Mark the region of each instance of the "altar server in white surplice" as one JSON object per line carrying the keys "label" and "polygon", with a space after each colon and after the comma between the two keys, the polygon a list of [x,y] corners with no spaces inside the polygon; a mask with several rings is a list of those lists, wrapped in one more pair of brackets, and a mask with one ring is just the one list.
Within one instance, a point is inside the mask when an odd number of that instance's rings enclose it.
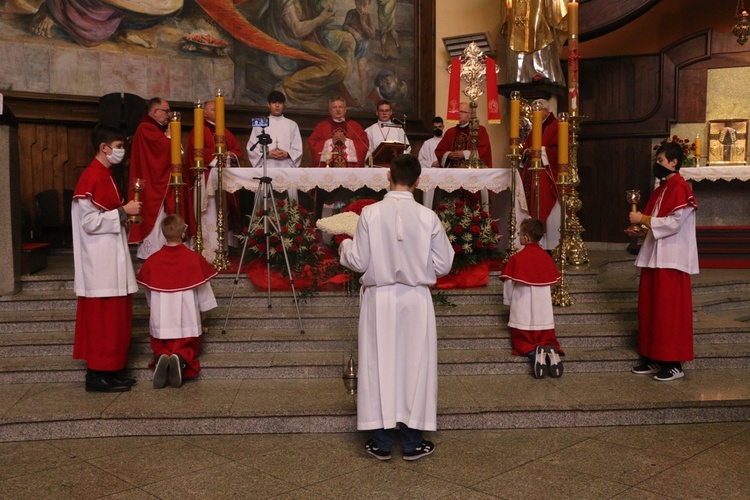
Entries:
{"label": "altar server in white surplice", "polygon": [[411,146],[403,128],[403,123],[397,126],[392,120],[393,111],[391,103],[386,100],[380,100],[377,104],[376,112],[378,119],[376,123],[365,129],[369,142],[368,157],[379,147],[382,142],[396,142],[405,145],[404,153],[411,153]]}
{"label": "altar server in white surplice", "polygon": [[[272,142],[268,147],[267,167],[271,169],[276,168],[295,168],[300,166],[303,153],[303,147],[298,125],[293,121],[283,116],[286,98],[280,91],[273,91],[268,95],[269,125],[264,129],[257,127],[253,127],[250,138],[247,144],[248,159],[254,167],[259,168],[263,166],[262,159],[262,147],[256,144],[258,140],[258,135],[264,130],[270,137]],[[297,189],[291,188],[287,191],[290,200],[298,201]]]}
{"label": "altar server in white surplice", "polygon": [[373,430],[372,439],[365,444],[365,451],[381,460],[390,460],[395,428],[399,425],[404,459],[415,460],[434,452],[434,444],[422,439],[422,430],[436,430],[437,382],[437,343],[435,315],[429,286],[435,284],[437,277],[445,275],[451,270],[454,253],[441,222],[433,211],[415,202],[413,195],[421,170],[418,159],[411,155],[401,155],[393,160],[388,175],[390,190],[382,201],[365,207],[358,222],[353,240],[345,240],[339,248],[341,264],[363,274],[361,281],[363,288],[359,326],[359,372],[357,407],[358,430]]}
{"label": "altar server in white surplice", "polygon": [[[418,157],[422,168],[436,168],[441,166],[435,154],[435,150],[441,139],[444,126],[443,117],[437,116],[432,119],[433,131],[433,137],[425,141],[419,151]],[[434,189],[423,191],[423,205],[432,209],[434,197]]]}

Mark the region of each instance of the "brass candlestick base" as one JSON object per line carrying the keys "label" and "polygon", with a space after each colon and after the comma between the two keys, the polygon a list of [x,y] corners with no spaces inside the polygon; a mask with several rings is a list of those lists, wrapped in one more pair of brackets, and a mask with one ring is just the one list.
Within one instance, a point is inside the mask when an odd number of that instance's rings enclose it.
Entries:
{"label": "brass candlestick base", "polygon": [[[145,179],[137,178],[133,178],[131,182],[131,187],[134,193],[134,201],[140,202],[140,194],[145,187],[146,182]],[[143,217],[139,214],[134,215],[128,215],[127,220],[130,224],[135,225],[141,224],[143,221]]]}
{"label": "brass candlestick base", "polygon": [[560,267],[560,282],[552,289],[552,301],[553,305],[561,307],[570,307],[573,303],[568,290],[566,279],[566,265],[568,257],[567,251],[566,240],[567,227],[565,214],[565,210],[568,192],[571,185],[566,176],[557,181],[558,190],[561,194],[562,209],[562,213],[560,229],[560,242],[558,247],[559,253],[558,263]]}
{"label": "brass candlestick base", "polygon": [[574,265],[581,265],[589,262],[587,251],[583,241],[581,235],[585,230],[582,225],[577,215],[578,211],[582,208],[582,202],[576,189],[580,182],[577,163],[578,157],[578,143],[577,138],[580,128],[580,124],[587,116],[578,115],[569,117],[570,127],[570,134],[568,180],[570,186],[565,197],[566,201],[565,207],[570,214],[566,222],[566,230],[565,241],[568,257],[568,262]]}
{"label": "brass candlestick base", "polygon": [[518,169],[521,159],[519,152],[519,138],[511,139],[510,148],[512,152],[508,155],[511,165],[511,197],[510,214],[508,227],[509,241],[505,256],[502,262],[506,263],[510,257],[518,251],[515,245],[515,240],[517,229],[516,199],[517,183],[516,178]]}
{"label": "brass candlestick base", "polygon": [[216,256],[212,264],[217,271],[223,271],[231,268],[228,257],[228,253],[224,248],[225,232],[226,234],[225,223],[224,202],[223,179],[223,169],[226,153],[219,153],[220,150],[225,151],[225,147],[220,149],[217,143],[216,153],[217,177],[217,193],[216,197],[217,203],[217,238],[218,246],[215,252]]}
{"label": "brass candlestick base", "polygon": [[191,169],[194,171],[195,185],[195,217],[196,221],[195,238],[195,251],[202,255],[204,247],[202,228],[202,190],[205,168],[204,152],[203,148],[196,148],[193,153],[194,155],[194,165]]}

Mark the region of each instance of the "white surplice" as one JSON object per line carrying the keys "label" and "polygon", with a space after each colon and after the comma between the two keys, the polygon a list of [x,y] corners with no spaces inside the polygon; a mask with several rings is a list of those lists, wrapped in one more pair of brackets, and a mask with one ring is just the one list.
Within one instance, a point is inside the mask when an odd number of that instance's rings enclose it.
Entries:
{"label": "white surplice", "polygon": [[[303,153],[302,141],[298,125],[294,121],[283,116],[277,116],[269,115],[269,126],[265,128],[265,132],[271,137],[272,142],[268,147],[269,151],[277,148],[288,152],[288,157],[282,160],[267,158],[266,168],[296,168],[300,166]],[[263,167],[262,158],[263,148],[259,145],[251,150],[257,141],[257,137],[263,129],[259,127],[253,127],[250,138],[246,147],[250,163],[254,167],[259,168]],[[291,188],[287,190],[290,199],[297,201],[298,197],[297,189]]]}
{"label": "white surplice", "polygon": [[357,425],[360,430],[394,428],[400,421],[413,429],[436,430],[437,382],[437,340],[435,314],[429,287],[450,271],[454,254],[442,224],[434,212],[415,202],[412,194],[405,191],[390,191],[382,201],[364,208],[353,239],[343,241],[341,251],[341,264],[357,272],[363,272],[362,283],[363,289],[359,327],[359,356],[357,412]]}
{"label": "white surplice", "polygon": [[[433,137],[423,142],[418,155],[419,161],[422,169],[432,168],[433,163],[437,161],[437,158],[435,154],[435,150],[440,141],[441,137]],[[423,205],[429,208],[432,208],[434,197],[434,189],[431,189],[423,191]]]}
{"label": "white surplice", "polygon": [[77,198],[72,201],[72,220],[74,259],[74,288],[77,296],[86,297],[110,297],[125,296],[136,292],[138,288],[127,242],[127,231],[121,222],[118,210],[104,210],[92,202],[90,198]]}
{"label": "white surplice", "polygon": [[401,143],[405,145],[404,153],[411,153],[411,146],[403,128],[395,126],[392,121],[382,122],[379,121],[365,129],[365,132],[369,140],[368,157],[373,153],[382,142],[388,141]]}
{"label": "white surplice", "polygon": [[201,336],[201,323],[200,314],[218,306],[210,284],[207,282],[195,288],[187,290],[174,292],[159,292],[145,288],[147,301],[151,309],[150,320],[150,331],[152,336],[158,339],[175,339]]}

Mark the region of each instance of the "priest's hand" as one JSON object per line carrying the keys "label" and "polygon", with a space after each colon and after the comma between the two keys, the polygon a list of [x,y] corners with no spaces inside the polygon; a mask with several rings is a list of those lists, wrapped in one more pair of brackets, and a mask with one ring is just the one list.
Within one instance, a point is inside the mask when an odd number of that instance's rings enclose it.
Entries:
{"label": "priest's hand", "polygon": [[344,144],[344,143],[346,139],[346,135],[341,131],[337,131],[332,134],[332,142],[335,144]]}
{"label": "priest's hand", "polygon": [[464,151],[452,151],[447,155],[449,155],[449,159],[454,160],[459,160],[465,159]]}
{"label": "priest's hand", "polygon": [[133,200],[131,200],[122,207],[127,215],[137,215],[141,213],[142,202]]}

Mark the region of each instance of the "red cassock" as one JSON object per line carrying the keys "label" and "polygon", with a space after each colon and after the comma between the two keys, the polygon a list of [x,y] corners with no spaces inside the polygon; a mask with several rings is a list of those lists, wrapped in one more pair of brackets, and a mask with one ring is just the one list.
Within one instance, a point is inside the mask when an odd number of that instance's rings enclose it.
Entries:
{"label": "red cassock", "polygon": [[[184,160],[183,175],[189,191],[189,202],[190,206],[188,223],[190,235],[195,237],[195,228],[196,224],[195,217],[196,212],[194,196],[195,174],[192,168],[194,164],[194,131],[190,131]],[[215,159],[215,144],[214,140],[215,128],[214,124],[206,122],[204,126],[204,160],[206,169],[204,173],[203,190],[210,175],[210,163]],[[241,218],[239,201],[237,193],[226,193],[227,208],[233,223]],[[241,163],[242,153],[239,142],[229,130],[225,128],[225,134],[227,150],[237,155],[237,164]]]}
{"label": "red cassock", "polygon": [[[100,297],[78,296],[73,353],[73,358],[86,360],[88,368],[93,370],[114,371],[125,368],[131,339],[132,309],[132,293],[123,296]],[[81,175],[74,191],[74,199],[90,198],[91,202],[104,211],[115,210],[124,203],[111,175],[111,170],[94,159]],[[123,262],[111,262],[112,266],[126,266]],[[109,239],[114,235],[106,234],[101,237]],[[83,244],[78,239],[75,244]],[[73,220],[74,224],[81,222]]]}
{"label": "red cassock", "polygon": [[[164,135],[167,126],[154,121],[149,115],[144,115],[142,122],[136,131],[133,141],[131,152],[129,179],[138,178],[144,179],[146,183],[140,199],[143,203],[141,211],[143,223],[131,226],[128,243],[140,243],[150,234],[154,227],[157,216],[163,203],[167,215],[175,213],[175,202],[173,188],[169,186],[171,165],[171,140]],[[184,220],[188,220],[188,213],[187,190],[183,187],[181,194],[181,215]],[[130,186],[129,199],[134,199],[134,194]]]}
{"label": "red cassock", "polygon": [[[542,144],[545,148],[549,166],[545,166],[539,174],[539,213],[535,216],[545,224],[558,198],[557,187],[556,183],[558,174],[558,121],[554,114],[550,112],[542,124]],[[525,163],[522,173],[523,184],[529,211],[532,217],[535,205],[533,183],[533,175],[530,169],[531,163],[530,159]],[[524,150],[530,150],[532,138],[530,133],[524,144]]]}
{"label": "red cassock", "polygon": [[[202,285],[218,274],[208,261],[199,254],[182,245],[164,246],[145,261],[137,277],[137,282],[153,292],[164,293],[175,293],[193,290]],[[179,354],[186,363],[183,378],[192,378],[198,375],[200,368],[199,355],[201,336],[179,338],[161,339],[154,336],[152,332],[150,345],[154,353],[154,361],[162,354],[168,355]],[[168,314],[173,311],[162,311],[156,314]],[[154,367],[153,359],[149,366]],[[175,315],[182,311],[174,311]]]}
{"label": "red cassock", "polygon": [[[438,161],[442,164],[442,159],[444,155],[453,151],[463,151],[471,149],[471,140],[469,130],[469,126],[463,127],[456,126],[451,128],[446,131],[437,146],[435,152]],[[492,158],[490,141],[489,136],[484,126],[479,125],[477,138],[478,142],[477,147],[477,152],[480,157],[488,167],[492,167]],[[448,160],[445,167],[461,167],[465,160]]]}
{"label": "red cassock", "polygon": [[308,144],[311,152],[313,166],[320,166],[322,162],[321,157],[326,141],[332,139],[332,134],[338,129],[342,130],[348,139],[351,139],[357,154],[357,162],[346,161],[348,167],[363,167],[365,158],[369,148],[369,140],[363,128],[355,121],[346,118],[344,122],[337,122],[330,118],[319,123],[316,126],[308,140]]}

